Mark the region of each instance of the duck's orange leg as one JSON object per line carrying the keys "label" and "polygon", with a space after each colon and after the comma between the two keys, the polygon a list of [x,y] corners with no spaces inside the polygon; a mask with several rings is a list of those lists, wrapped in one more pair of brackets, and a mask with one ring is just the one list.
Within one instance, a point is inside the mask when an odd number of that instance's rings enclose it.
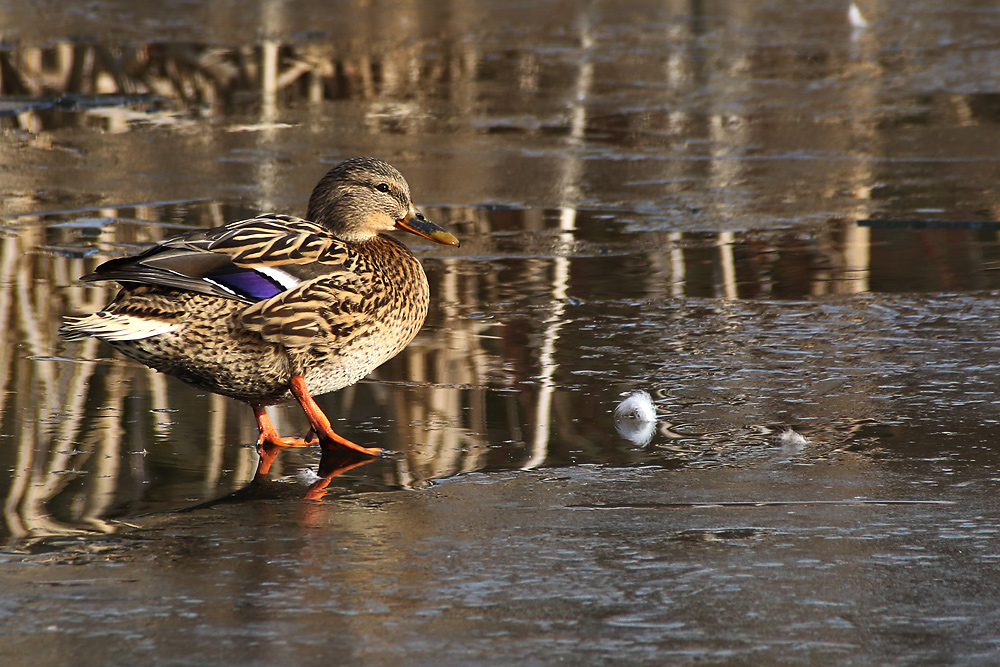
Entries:
{"label": "duck's orange leg", "polygon": [[300,404],[308,419],[313,433],[318,437],[321,448],[325,451],[347,451],[373,457],[383,455],[383,450],[376,448],[367,448],[356,444],[337,434],[333,430],[329,420],[321,410],[307,389],[305,379],[301,376],[292,376],[290,383],[291,391]]}
{"label": "duck's orange leg", "polygon": [[252,406],[259,430],[259,435],[257,443],[257,450],[260,458],[255,477],[261,477],[266,475],[275,459],[279,450],[288,447],[301,447],[314,445],[319,441],[312,430],[307,434],[307,438],[291,437],[280,437],[263,407],[259,406]]}

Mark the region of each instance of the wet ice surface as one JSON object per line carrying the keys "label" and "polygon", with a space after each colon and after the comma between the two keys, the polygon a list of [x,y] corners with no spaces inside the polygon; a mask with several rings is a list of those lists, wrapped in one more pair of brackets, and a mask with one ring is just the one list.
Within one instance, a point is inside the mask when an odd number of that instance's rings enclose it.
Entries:
{"label": "wet ice surface", "polygon": [[[568,295],[554,301],[544,284],[506,280],[468,305],[442,297],[418,351],[463,322],[479,324],[483,375],[462,377],[449,365],[416,378],[395,366],[359,386],[352,399],[326,399],[347,434],[399,453],[337,477],[323,502],[301,500],[306,488],[293,476],[240,499],[188,512],[168,513],[241,486],[252,469],[248,411],[170,384],[158,399],[153,376],[96,350],[97,370],[85,387],[97,429],[121,428],[118,470],[101,469],[94,453],[114,452],[102,438],[66,453],[54,445],[74,420],[73,408],[60,407],[49,432],[51,475],[70,481],[45,506],[54,528],[70,526],[86,516],[86,502],[102,502],[119,535],[54,537],[14,542],[3,559],[7,613],[20,629],[4,638],[10,652],[56,660],[78,649],[112,661],[117,640],[129,641],[138,660],[169,662],[174,655],[197,656],[204,664],[293,662],[323,647],[352,662],[461,664],[628,660],[842,662],[974,661],[994,655],[998,542],[996,428],[997,302],[992,292],[916,292],[741,300],[657,294],[666,276],[637,270],[635,278],[607,285],[604,256],[579,254]],[[649,390],[658,420],[648,444],[638,445],[616,432],[613,408],[632,387]],[[509,251],[453,264],[460,277],[487,261],[500,275],[552,268],[500,234]],[[546,370],[531,357],[558,307],[560,329]],[[99,402],[110,371],[129,387],[119,406]],[[280,461],[285,474],[317,463],[313,452],[287,452]],[[545,386],[551,386],[549,430],[536,428]],[[427,259],[432,285],[447,283],[444,259]],[[75,373],[81,362],[36,358],[31,363]],[[901,229],[887,239],[902,248],[916,232]],[[906,279],[906,271],[878,273],[887,281]],[[102,495],[98,486],[109,477],[116,487]],[[289,408],[286,423],[302,423]],[[413,404],[429,410],[415,419]]]}
{"label": "wet ice surface", "polygon": [[[265,664],[313,660],[334,650],[339,660],[366,664],[620,662],[656,664],[666,660],[725,662],[975,662],[992,654],[994,644],[998,513],[994,504],[968,513],[968,494],[911,487],[906,468],[881,465],[863,457],[843,455],[831,461],[667,472],[657,468],[612,469],[588,466],[520,473],[477,473],[444,482],[431,491],[347,494],[319,505],[292,500],[262,500],[146,519],[143,530],[115,538],[61,541],[5,573],[5,596],[21,600],[20,630],[7,646],[45,658],[78,649],[102,662],[115,657],[114,643],[127,641],[134,660],[169,663],[177,655],[193,656],[195,664]],[[905,505],[859,499],[908,497]]]}
{"label": "wet ice surface", "polygon": [[[0,554],[0,659],[6,664],[61,664],[87,654],[93,663],[130,664],[503,664],[597,663],[987,664],[997,662],[998,400],[1000,244],[997,194],[996,9],[987,3],[858,3],[870,27],[852,31],[844,8],[823,2],[734,3],[700,10],[637,1],[625,7],[456,3],[452,14],[429,2],[391,13],[349,10],[329,22],[308,2],[284,3],[285,12],[231,5],[104,2],[59,11],[46,2],[6,8],[0,112],[0,316],[0,429],[5,548]],[[253,419],[247,407],[191,389],[123,360],[95,341],[65,345],[54,336],[60,318],[104,305],[114,289],[73,283],[100,262],[175,234],[270,210],[301,214],[313,183],[331,163],[360,152],[384,157],[404,172],[423,211],[463,239],[460,250],[405,239],[425,263],[434,297],[426,328],[410,348],[356,387],[319,399],[344,436],[395,453],[334,476],[322,499],[303,499],[323,464],[314,450],[283,452],[268,483],[245,489],[255,466]],[[653,417],[625,423],[613,410],[636,390],[649,393]],[[290,435],[305,426],[297,408],[277,407],[274,422]]]}

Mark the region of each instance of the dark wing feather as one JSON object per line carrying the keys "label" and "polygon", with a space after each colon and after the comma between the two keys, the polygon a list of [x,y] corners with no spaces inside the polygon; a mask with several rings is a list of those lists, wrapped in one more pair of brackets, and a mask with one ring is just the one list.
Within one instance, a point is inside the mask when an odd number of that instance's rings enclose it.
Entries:
{"label": "dark wing feather", "polygon": [[[94,273],[82,277],[84,281],[112,280],[125,284],[139,283],[169,287],[252,303],[273,296],[290,288],[299,281],[334,271],[346,256],[346,248],[323,228],[311,222],[289,216],[263,215],[256,218],[234,222],[213,229],[193,232],[167,240],[135,256],[113,259],[98,266]],[[274,271],[256,271],[262,267],[280,267],[287,280],[274,279]]]}
{"label": "dark wing feather", "polygon": [[230,258],[224,255],[158,245],[139,255],[114,259],[102,264],[92,273],[82,277],[83,281],[113,280],[123,284],[145,284],[176,288],[183,290],[229,298],[233,298],[233,294],[205,279],[214,273],[235,266]]}

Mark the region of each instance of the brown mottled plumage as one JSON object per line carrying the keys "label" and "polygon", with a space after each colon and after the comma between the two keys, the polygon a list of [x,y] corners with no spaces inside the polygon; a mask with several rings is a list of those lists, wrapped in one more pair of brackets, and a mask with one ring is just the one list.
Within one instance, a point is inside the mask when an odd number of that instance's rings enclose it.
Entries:
{"label": "brown mottled plumage", "polygon": [[[306,219],[270,214],[172,238],[139,255],[107,261],[82,280],[115,280],[124,286],[112,302],[98,313],[68,321],[59,331],[69,340],[96,336],[127,356],[195,386],[250,403],[260,427],[261,474],[266,473],[276,448],[318,443],[326,450],[345,450],[372,455],[380,451],[361,447],[336,435],[311,397],[351,385],[397,354],[414,338],[426,315],[430,293],[423,268],[404,244],[379,232],[399,228],[444,244],[459,245],[456,238],[414,211],[406,181],[391,165],[372,158],[352,158],[332,168],[313,190]],[[276,435],[263,406],[297,398],[309,418],[313,438],[281,438]]]}

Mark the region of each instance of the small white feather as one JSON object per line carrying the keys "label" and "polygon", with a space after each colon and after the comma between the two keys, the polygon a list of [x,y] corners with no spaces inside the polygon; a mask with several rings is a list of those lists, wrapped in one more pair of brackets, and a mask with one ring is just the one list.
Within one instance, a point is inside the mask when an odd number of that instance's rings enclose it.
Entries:
{"label": "small white feather", "polygon": [[848,16],[848,20],[851,26],[856,29],[863,29],[868,27],[869,23],[864,17],[856,3],[852,2],[849,7]]}
{"label": "small white feather", "polygon": [[620,403],[616,408],[614,412],[614,416],[616,420],[625,419],[631,419],[644,422],[656,422],[656,412],[654,404],[648,392],[639,390],[633,392]]}
{"label": "small white feather", "polygon": [[299,470],[297,475],[298,481],[304,484],[313,484],[322,478],[315,472],[309,468],[303,468]]}
{"label": "small white feather", "polygon": [[776,437],[777,443],[781,446],[787,449],[798,450],[809,444],[809,440],[790,427],[779,433]]}
{"label": "small white feather", "polygon": [[641,390],[637,390],[624,399],[614,410],[614,421],[616,429],[621,435],[636,445],[642,447],[650,442],[656,430],[657,420],[655,406],[649,394]]}

